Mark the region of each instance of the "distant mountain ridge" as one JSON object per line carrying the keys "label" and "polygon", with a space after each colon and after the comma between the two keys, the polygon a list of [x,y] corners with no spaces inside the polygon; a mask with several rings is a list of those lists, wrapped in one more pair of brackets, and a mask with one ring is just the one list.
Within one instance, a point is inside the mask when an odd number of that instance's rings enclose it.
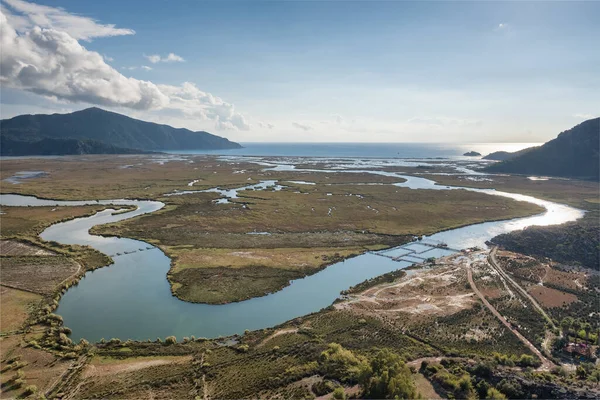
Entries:
{"label": "distant mountain ridge", "polygon": [[499,151],[491,153],[483,157],[482,159],[487,160],[503,161],[511,159],[517,157],[538,147],[530,147],[515,152]]}
{"label": "distant mountain ridge", "polygon": [[558,137],[538,147],[523,150],[503,161],[486,167],[485,171],[494,172],[537,175],[600,180],[600,117],[586,121],[570,129],[559,134]]}
{"label": "distant mountain ridge", "polygon": [[[36,115],[22,115],[0,121],[1,151],[2,155],[11,155],[42,154],[38,151],[49,151],[53,154],[73,154],[127,153],[172,150],[212,150],[242,148],[239,144],[218,136],[202,131],[195,132],[190,130],[142,121],[119,114],[94,107],[68,114]],[[64,153],[57,147],[52,149],[53,139],[56,146],[65,145],[64,139],[69,141]],[[66,151],[79,151],[75,153],[67,153]],[[88,150],[92,153],[83,153]]]}

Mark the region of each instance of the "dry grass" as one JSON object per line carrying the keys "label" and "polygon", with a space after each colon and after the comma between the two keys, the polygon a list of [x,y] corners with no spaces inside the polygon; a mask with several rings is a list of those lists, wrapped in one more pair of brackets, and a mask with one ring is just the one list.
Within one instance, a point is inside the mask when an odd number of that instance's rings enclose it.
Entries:
{"label": "dry grass", "polygon": [[577,301],[579,299],[575,295],[547,287],[536,285],[538,286],[532,286],[528,288],[528,292],[540,303],[540,305],[546,308],[561,307]]}
{"label": "dry grass", "polygon": [[2,374],[1,381],[3,385],[3,389],[0,398],[14,399],[19,397],[23,392],[25,387],[29,385],[35,385],[38,389],[38,393],[44,393],[58,381],[63,373],[72,365],[72,361],[64,361],[57,358],[49,352],[42,350],[37,350],[30,347],[26,347],[22,339],[30,339],[19,336],[0,337],[0,346],[2,357],[1,367],[6,368],[8,364],[6,362],[9,358],[19,357],[19,362],[25,365],[21,370],[23,371],[24,379],[26,383],[19,388],[14,388],[10,381],[16,376],[16,372],[13,368]]}
{"label": "dry grass", "polygon": [[240,268],[257,266],[295,270],[306,270],[319,269],[322,265],[342,257],[344,258],[364,252],[366,249],[361,247],[339,248],[289,248],[267,249],[195,249],[171,247],[165,250],[168,254],[173,256],[173,265],[171,272],[177,272],[189,268],[212,268],[217,267]]}
{"label": "dry grass", "polygon": [[42,298],[41,295],[3,286],[0,286],[0,301],[1,305],[0,310],[0,332],[10,332],[20,329],[25,321],[27,320],[30,310],[36,307]]}
{"label": "dry grass", "polygon": [[85,368],[82,373],[82,379],[95,379],[112,375],[113,378],[121,374],[161,365],[188,363],[192,360],[191,356],[179,356],[133,357],[120,359],[109,357],[102,357],[100,356],[93,359]]}
{"label": "dry grass", "polygon": [[80,265],[71,259],[61,256],[25,256],[23,257],[16,257],[2,258],[2,262],[0,267],[2,276],[2,283],[12,287],[43,294],[52,294],[59,284],[80,270]]}
{"label": "dry grass", "polygon": [[0,256],[51,256],[56,254],[41,247],[28,243],[22,242],[15,240],[0,240]]}

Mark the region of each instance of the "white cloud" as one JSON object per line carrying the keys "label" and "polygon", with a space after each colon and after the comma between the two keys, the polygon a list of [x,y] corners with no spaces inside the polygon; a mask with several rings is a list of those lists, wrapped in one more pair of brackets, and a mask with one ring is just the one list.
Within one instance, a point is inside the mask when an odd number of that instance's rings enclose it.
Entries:
{"label": "white cloud", "polygon": [[[225,102],[220,98],[201,91],[192,83],[185,83],[181,86],[165,85],[158,85],[153,82],[126,77],[106,63],[101,54],[88,50],[66,32],[37,26],[23,32],[18,32],[12,25],[13,19],[9,19],[2,8],[0,12],[0,85],[35,93],[49,98],[76,103],[85,103],[113,107],[121,107],[136,110],[170,110],[180,114],[213,121],[218,129],[231,129],[248,130],[250,126],[242,115],[235,111],[233,104]],[[126,67],[131,70],[136,67]]]}
{"label": "white cloud", "polygon": [[127,70],[135,70],[138,68],[135,66],[130,66],[128,67],[123,67],[120,69]]}
{"label": "white cloud", "polygon": [[151,63],[157,63],[161,61],[161,57],[158,55],[144,55],[144,57],[148,59]]}
{"label": "white cloud", "polygon": [[588,120],[586,119],[591,119],[595,118],[595,116],[591,114],[583,113],[578,113],[573,115],[574,118],[583,119]]}
{"label": "white cloud", "polygon": [[308,131],[313,129],[312,126],[308,125],[309,124],[304,124],[296,122],[292,122],[292,126],[293,126],[296,128],[300,129],[304,131]]}
{"label": "white cloud", "polygon": [[151,67],[144,65],[140,67],[142,68],[141,69],[148,71],[152,70],[152,67]]}
{"label": "white cloud", "polygon": [[104,54],[103,57],[103,59],[107,62],[113,62],[114,60],[115,59]]}
{"label": "white cloud", "polygon": [[169,107],[181,110],[185,115],[207,119],[214,120],[218,128],[223,129],[232,129],[249,130],[250,126],[246,121],[243,115],[236,112],[234,106],[211,94],[204,92],[197,88],[195,84],[190,82],[184,82],[181,86],[163,85],[158,85],[158,88],[169,97],[170,101]]}
{"label": "white cloud", "polygon": [[4,9],[2,10],[11,25],[17,32],[22,33],[31,29],[35,26],[42,28],[51,28],[65,32],[77,40],[85,40],[89,41],[93,38],[127,35],[132,35],[136,32],[131,29],[116,28],[114,24],[100,24],[92,18],[71,14],[63,9],[31,3],[21,0],[3,0],[5,4],[9,6],[13,12],[8,12]]}
{"label": "white cloud", "polygon": [[185,62],[185,59],[173,53],[169,53],[166,57],[161,57],[161,56],[157,54],[151,55],[144,55],[145,59],[146,58],[152,63],[167,62],[165,63],[176,62]]}
{"label": "white cloud", "polygon": [[257,126],[261,128],[265,128],[272,129],[276,126],[274,124],[260,121],[258,123],[257,121]]}

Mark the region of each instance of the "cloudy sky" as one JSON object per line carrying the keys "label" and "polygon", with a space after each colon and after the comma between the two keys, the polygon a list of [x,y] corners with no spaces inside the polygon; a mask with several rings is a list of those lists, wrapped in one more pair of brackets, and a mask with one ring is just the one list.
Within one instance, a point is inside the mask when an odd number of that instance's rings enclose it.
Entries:
{"label": "cloudy sky", "polygon": [[599,2],[453,2],[237,1],[79,1],[44,1],[0,0],[0,95],[2,119],[25,113],[69,112],[94,105],[146,120],[215,133],[236,141],[455,142],[538,142],[550,139],[559,132],[600,113],[600,50]]}

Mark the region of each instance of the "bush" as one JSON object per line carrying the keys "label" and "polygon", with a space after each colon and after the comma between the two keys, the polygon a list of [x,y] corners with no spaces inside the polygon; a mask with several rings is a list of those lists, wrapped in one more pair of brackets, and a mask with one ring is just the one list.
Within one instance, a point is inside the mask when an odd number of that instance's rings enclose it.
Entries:
{"label": "bush", "polygon": [[169,345],[176,344],[177,342],[177,340],[175,336],[169,336],[165,338],[165,344]]}
{"label": "bush", "polygon": [[349,350],[345,349],[340,345],[336,343],[330,343],[327,349],[321,353],[319,360],[323,374],[328,377],[348,382],[357,382],[362,370],[366,367],[365,361],[355,355]]}
{"label": "bush", "polygon": [[492,387],[487,390],[486,399],[499,400],[503,400],[508,398],[503,394],[503,393]]}
{"label": "bush", "polygon": [[237,347],[237,349],[241,352],[245,353],[249,351],[249,346],[247,344],[243,344]]}
{"label": "bush", "polygon": [[344,400],[346,399],[346,395],[344,390],[343,387],[337,387],[333,392],[332,397],[333,399],[340,400]]}
{"label": "bush", "polygon": [[325,380],[323,381],[319,381],[313,384],[311,388],[313,392],[316,396],[323,396],[330,393],[335,390],[336,386],[331,381]]}
{"label": "bush", "polygon": [[418,396],[412,379],[411,372],[399,356],[386,349],[379,352],[375,358],[371,360],[370,364],[365,366],[361,372],[361,385],[363,389],[363,397],[368,398],[406,398],[410,399]]}
{"label": "bush", "polygon": [[67,346],[72,344],[72,340],[70,338],[69,339],[65,333],[60,333],[59,336],[59,343],[63,345]]}
{"label": "bush", "polygon": [[496,387],[499,390],[504,394],[510,398],[524,398],[525,394],[523,392],[521,384],[518,382],[513,380],[503,379],[498,384]]}
{"label": "bush", "polygon": [[28,396],[37,392],[37,386],[33,385],[28,385],[25,389],[23,393],[24,396]]}

